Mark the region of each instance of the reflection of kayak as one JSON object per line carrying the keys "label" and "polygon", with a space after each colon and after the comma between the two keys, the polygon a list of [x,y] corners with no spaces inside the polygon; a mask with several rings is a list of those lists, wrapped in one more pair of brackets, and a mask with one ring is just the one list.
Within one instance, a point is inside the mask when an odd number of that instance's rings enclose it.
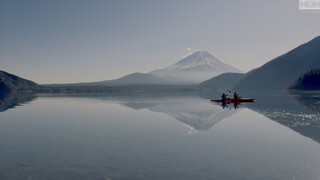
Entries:
{"label": "reflection of kayak", "polygon": [[234,99],[230,98],[225,99],[227,100],[218,99],[214,100],[210,100],[213,102],[221,102],[230,103],[234,103],[249,102],[254,102],[254,98],[238,98]]}

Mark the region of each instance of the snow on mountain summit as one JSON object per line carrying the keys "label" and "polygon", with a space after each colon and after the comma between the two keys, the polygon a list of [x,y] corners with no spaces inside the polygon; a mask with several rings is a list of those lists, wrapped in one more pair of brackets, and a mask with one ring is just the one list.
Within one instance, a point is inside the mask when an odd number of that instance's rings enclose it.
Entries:
{"label": "snow on mountain summit", "polygon": [[183,69],[192,68],[200,66],[210,66],[214,67],[220,64],[221,62],[216,58],[209,53],[205,51],[197,51],[186,57],[180,61],[171,66],[167,67],[167,69],[181,68]]}
{"label": "snow on mountain summit", "polygon": [[185,84],[193,84],[202,82],[220,74],[228,72],[241,72],[241,71],[229,65],[222,62],[213,56],[209,53],[205,51],[197,51],[186,57],[174,64],[168,67],[150,72],[152,74],[161,78],[174,82]]}

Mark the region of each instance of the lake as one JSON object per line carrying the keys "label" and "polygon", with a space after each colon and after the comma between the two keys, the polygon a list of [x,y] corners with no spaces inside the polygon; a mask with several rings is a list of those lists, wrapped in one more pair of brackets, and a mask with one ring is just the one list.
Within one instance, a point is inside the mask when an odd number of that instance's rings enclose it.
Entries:
{"label": "lake", "polygon": [[106,180],[129,179],[149,179],[156,180],[170,179],[174,180],[215,179],[263,179],[268,180],[272,179],[309,180],[320,179],[320,93],[312,94],[305,93],[296,95],[259,96],[254,103],[235,105],[230,104],[223,108],[220,104],[210,102],[208,98],[196,94],[159,96],[122,96],[86,95],[47,95],[8,97],[2,99],[0,110],[0,179],[25,179],[29,180],[38,179],[102,179]]}

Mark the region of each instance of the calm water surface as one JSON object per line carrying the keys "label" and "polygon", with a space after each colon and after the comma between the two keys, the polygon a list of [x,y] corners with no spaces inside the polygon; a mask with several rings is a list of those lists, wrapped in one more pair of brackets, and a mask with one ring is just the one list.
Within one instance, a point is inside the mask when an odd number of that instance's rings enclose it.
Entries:
{"label": "calm water surface", "polygon": [[[197,96],[161,97],[129,97],[79,96],[75,97],[49,96],[41,96],[36,98],[23,99],[24,103],[20,106],[19,100],[12,98],[2,102],[2,112],[0,112],[0,179],[102,179],[106,180],[121,179],[235,179],[298,179],[309,180],[320,179],[320,134],[319,95],[313,98],[301,96],[285,97],[257,98],[256,104],[241,104],[236,110],[233,105],[223,108],[218,104],[212,103],[206,99]],[[272,98],[282,100],[276,103]]]}

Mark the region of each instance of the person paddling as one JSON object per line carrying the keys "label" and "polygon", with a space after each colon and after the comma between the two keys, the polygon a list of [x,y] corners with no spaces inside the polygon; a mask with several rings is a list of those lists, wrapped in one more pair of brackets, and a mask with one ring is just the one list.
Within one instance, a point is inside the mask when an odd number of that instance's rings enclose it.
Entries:
{"label": "person paddling", "polygon": [[221,95],[222,101],[226,101],[227,95],[224,93]]}
{"label": "person paddling", "polygon": [[235,91],[233,97],[235,98],[233,99],[238,99],[239,97],[239,93],[238,95]]}

